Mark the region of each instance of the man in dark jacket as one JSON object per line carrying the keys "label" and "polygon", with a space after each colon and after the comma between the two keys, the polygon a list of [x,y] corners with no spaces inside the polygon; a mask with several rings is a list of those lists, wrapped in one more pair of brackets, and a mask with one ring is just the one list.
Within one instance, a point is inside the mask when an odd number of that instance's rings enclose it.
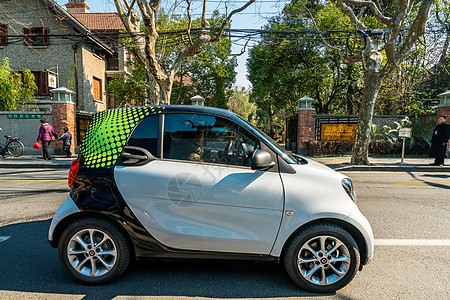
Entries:
{"label": "man in dark jacket", "polygon": [[46,160],[50,160],[51,158],[49,150],[49,146],[52,140],[56,139],[57,135],[53,128],[50,124],[48,124],[46,119],[42,118],[41,120],[40,118],[41,125],[39,129],[39,133],[38,136],[37,141],[40,141],[42,145],[43,155],[42,159]]}
{"label": "man in dark jacket", "polygon": [[450,138],[450,125],[446,123],[446,116],[438,116],[438,122],[437,120],[438,125],[435,127],[431,141],[430,157],[435,157],[434,163],[432,163],[429,165],[438,166],[444,165],[444,160],[446,152],[447,144]]}
{"label": "man in dark jacket", "polygon": [[68,131],[68,128],[66,127],[63,128],[64,132],[63,135],[62,135],[57,139],[63,141],[63,151],[66,153],[67,157],[71,157],[72,153],[70,152],[70,148],[71,144],[72,136]]}

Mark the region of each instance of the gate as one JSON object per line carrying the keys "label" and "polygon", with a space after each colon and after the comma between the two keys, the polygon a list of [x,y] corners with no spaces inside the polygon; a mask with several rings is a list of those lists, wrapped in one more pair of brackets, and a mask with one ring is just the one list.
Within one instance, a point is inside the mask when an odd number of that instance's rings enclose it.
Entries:
{"label": "gate", "polygon": [[77,141],[78,145],[76,146],[80,146],[81,144],[82,139],[83,139],[90,124],[92,119],[92,114],[85,112],[87,113],[82,112],[78,112],[76,115],[77,129]]}
{"label": "gate", "polygon": [[286,141],[285,146],[286,150],[296,152],[297,150],[297,141],[298,121],[298,116],[296,113],[295,115],[291,117],[286,120]]}

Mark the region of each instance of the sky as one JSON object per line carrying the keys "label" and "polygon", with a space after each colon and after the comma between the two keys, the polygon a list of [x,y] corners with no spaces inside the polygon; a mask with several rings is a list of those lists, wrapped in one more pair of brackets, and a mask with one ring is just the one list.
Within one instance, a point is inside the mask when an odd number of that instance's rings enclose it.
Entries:
{"label": "sky", "polygon": [[[266,24],[268,18],[275,16],[281,11],[285,4],[290,2],[290,0],[257,0],[249,7],[240,13],[236,14],[232,17],[231,29],[259,29]],[[245,53],[238,57],[238,65],[236,69],[237,74],[235,86],[250,88],[251,84],[246,77],[247,71],[245,63],[248,57],[248,46]],[[232,0],[228,1],[216,0],[208,0],[208,11],[211,12],[217,8],[221,13],[225,11],[225,6],[230,11],[240,6],[244,5],[246,1],[242,0]],[[90,12],[111,12],[116,11],[113,0],[86,0],[86,4],[90,7]],[[196,18],[201,11],[202,0],[191,0],[191,10],[193,13],[192,17]],[[234,54],[240,53],[246,41],[233,41],[233,45],[232,50]],[[181,7],[185,7],[185,1],[162,0],[162,7],[166,7],[178,2]],[[64,8],[68,0],[56,0],[56,2]]]}

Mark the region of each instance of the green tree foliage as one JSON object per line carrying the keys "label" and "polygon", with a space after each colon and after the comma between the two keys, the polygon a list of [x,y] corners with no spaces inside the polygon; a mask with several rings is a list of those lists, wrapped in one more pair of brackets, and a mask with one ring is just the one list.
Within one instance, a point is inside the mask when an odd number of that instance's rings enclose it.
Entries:
{"label": "green tree foliage", "polygon": [[13,73],[9,65],[7,58],[4,59],[0,66],[0,111],[6,111],[15,110],[18,103],[20,99],[20,83],[18,79],[18,74]]}
{"label": "green tree foliage", "polygon": [[118,106],[122,107],[127,106],[134,105],[138,106],[147,104],[147,100],[149,95],[149,87],[147,77],[147,75],[144,64],[138,60],[134,59],[126,63],[131,73],[128,73],[117,75],[108,83],[107,88],[108,93],[111,93],[114,97]]}
{"label": "green tree foliage", "polygon": [[[231,56],[231,43],[229,39],[223,38],[216,42],[206,44],[198,55],[186,58],[175,77],[171,95],[170,104],[189,104],[190,98],[196,94],[203,95],[206,105],[215,107],[226,108],[227,100],[230,95],[230,90],[236,76],[235,69],[237,63],[236,58]],[[116,97],[116,101],[122,106],[133,104],[138,105],[149,104],[151,95],[149,82],[145,66],[138,58],[129,63],[130,74],[117,75],[114,80],[109,83],[107,89]],[[174,37],[168,35],[157,41],[157,55],[164,69],[168,67],[176,57],[176,53],[180,50],[180,44],[172,42]],[[157,26],[162,31],[170,31],[175,32],[186,27],[188,22],[186,17],[178,15],[169,16],[161,11]],[[223,17],[216,13],[208,20],[212,27],[223,22]],[[126,44],[130,51],[134,51],[134,45],[125,39],[122,44]],[[192,20],[192,26],[200,25],[201,19]]]}
{"label": "green tree foliage", "polygon": [[[272,18],[264,29],[271,30],[302,30],[306,34],[288,36],[284,34],[273,33],[264,35],[261,42],[250,51],[250,57],[247,65],[249,73],[248,77],[253,87],[251,100],[258,104],[259,108],[264,108],[270,116],[272,111],[276,111],[282,109],[293,112],[296,106],[296,101],[306,95],[315,99],[313,104],[318,114],[337,113],[355,113],[354,108],[359,101],[362,93],[361,70],[360,66],[348,66],[342,65],[338,54],[328,49],[319,38],[306,32],[317,30],[316,24],[310,22],[310,13],[316,18],[319,28],[329,26],[338,26],[344,17],[334,6],[318,4],[307,8],[302,4],[296,2],[286,6],[282,16]],[[328,38],[336,38],[332,36]]]}
{"label": "green tree foliage", "polygon": [[28,69],[24,69],[21,74],[13,72],[9,65],[8,59],[5,57],[3,61],[0,65],[0,111],[12,111],[16,110],[19,104],[25,105],[34,99],[34,95],[37,90],[33,74]]}
{"label": "green tree foliage", "polygon": [[254,118],[256,111],[257,106],[249,101],[250,96],[250,92],[243,87],[233,87],[232,92],[227,104],[229,110],[237,114],[246,120],[252,123],[254,122],[253,118]]}
{"label": "green tree foliage", "polygon": [[[222,21],[218,26],[213,27],[207,17],[207,0],[202,1],[202,4],[196,5],[190,1],[186,0],[185,15],[182,29],[170,38],[161,34],[162,27],[157,23],[160,19],[161,5],[161,0],[142,0],[129,2],[128,0],[113,0],[127,32],[131,35],[144,34],[144,39],[134,39],[135,53],[145,65],[152,95],[151,100],[152,104],[170,104],[173,84],[179,71],[186,59],[199,54],[208,43],[214,43],[220,40],[233,15],[242,11],[252,4],[256,0],[250,0],[223,16]],[[192,10],[201,11],[200,26],[196,27],[192,19]],[[162,42],[172,47],[164,47],[162,52],[157,52],[158,45]],[[180,3],[175,3],[172,7],[173,11],[180,7]],[[176,15],[170,15],[168,20],[177,19]],[[219,105],[226,105],[222,100]],[[225,82],[221,82],[218,86],[222,86]],[[176,50],[169,53],[169,49]],[[222,99],[215,99],[216,102]]]}

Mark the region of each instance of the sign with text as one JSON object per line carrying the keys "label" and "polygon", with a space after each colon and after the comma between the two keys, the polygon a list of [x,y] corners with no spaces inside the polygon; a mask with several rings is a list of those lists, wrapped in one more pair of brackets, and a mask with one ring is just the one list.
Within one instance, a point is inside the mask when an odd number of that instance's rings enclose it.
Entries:
{"label": "sign with text", "polygon": [[57,86],[57,79],[56,74],[55,74],[48,72],[48,86],[51,88],[56,88]]}
{"label": "sign with text", "polygon": [[327,140],[331,140],[348,141],[354,143],[355,137],[355,129],[356,125],[355,123],[352,123],[348,124],[321,124],[321,139],[322,141]]}
{"label": "sign with text", "polygon": [[398,137],[405,138],[410,138],[412,133],[412,129],[410,128],[400,128],[398,133]]}
{"label": "sign with text", "polygon": [[7,117],[9,119],[41,119],[42,117],[42,115],[40,114],[8,114]]}

